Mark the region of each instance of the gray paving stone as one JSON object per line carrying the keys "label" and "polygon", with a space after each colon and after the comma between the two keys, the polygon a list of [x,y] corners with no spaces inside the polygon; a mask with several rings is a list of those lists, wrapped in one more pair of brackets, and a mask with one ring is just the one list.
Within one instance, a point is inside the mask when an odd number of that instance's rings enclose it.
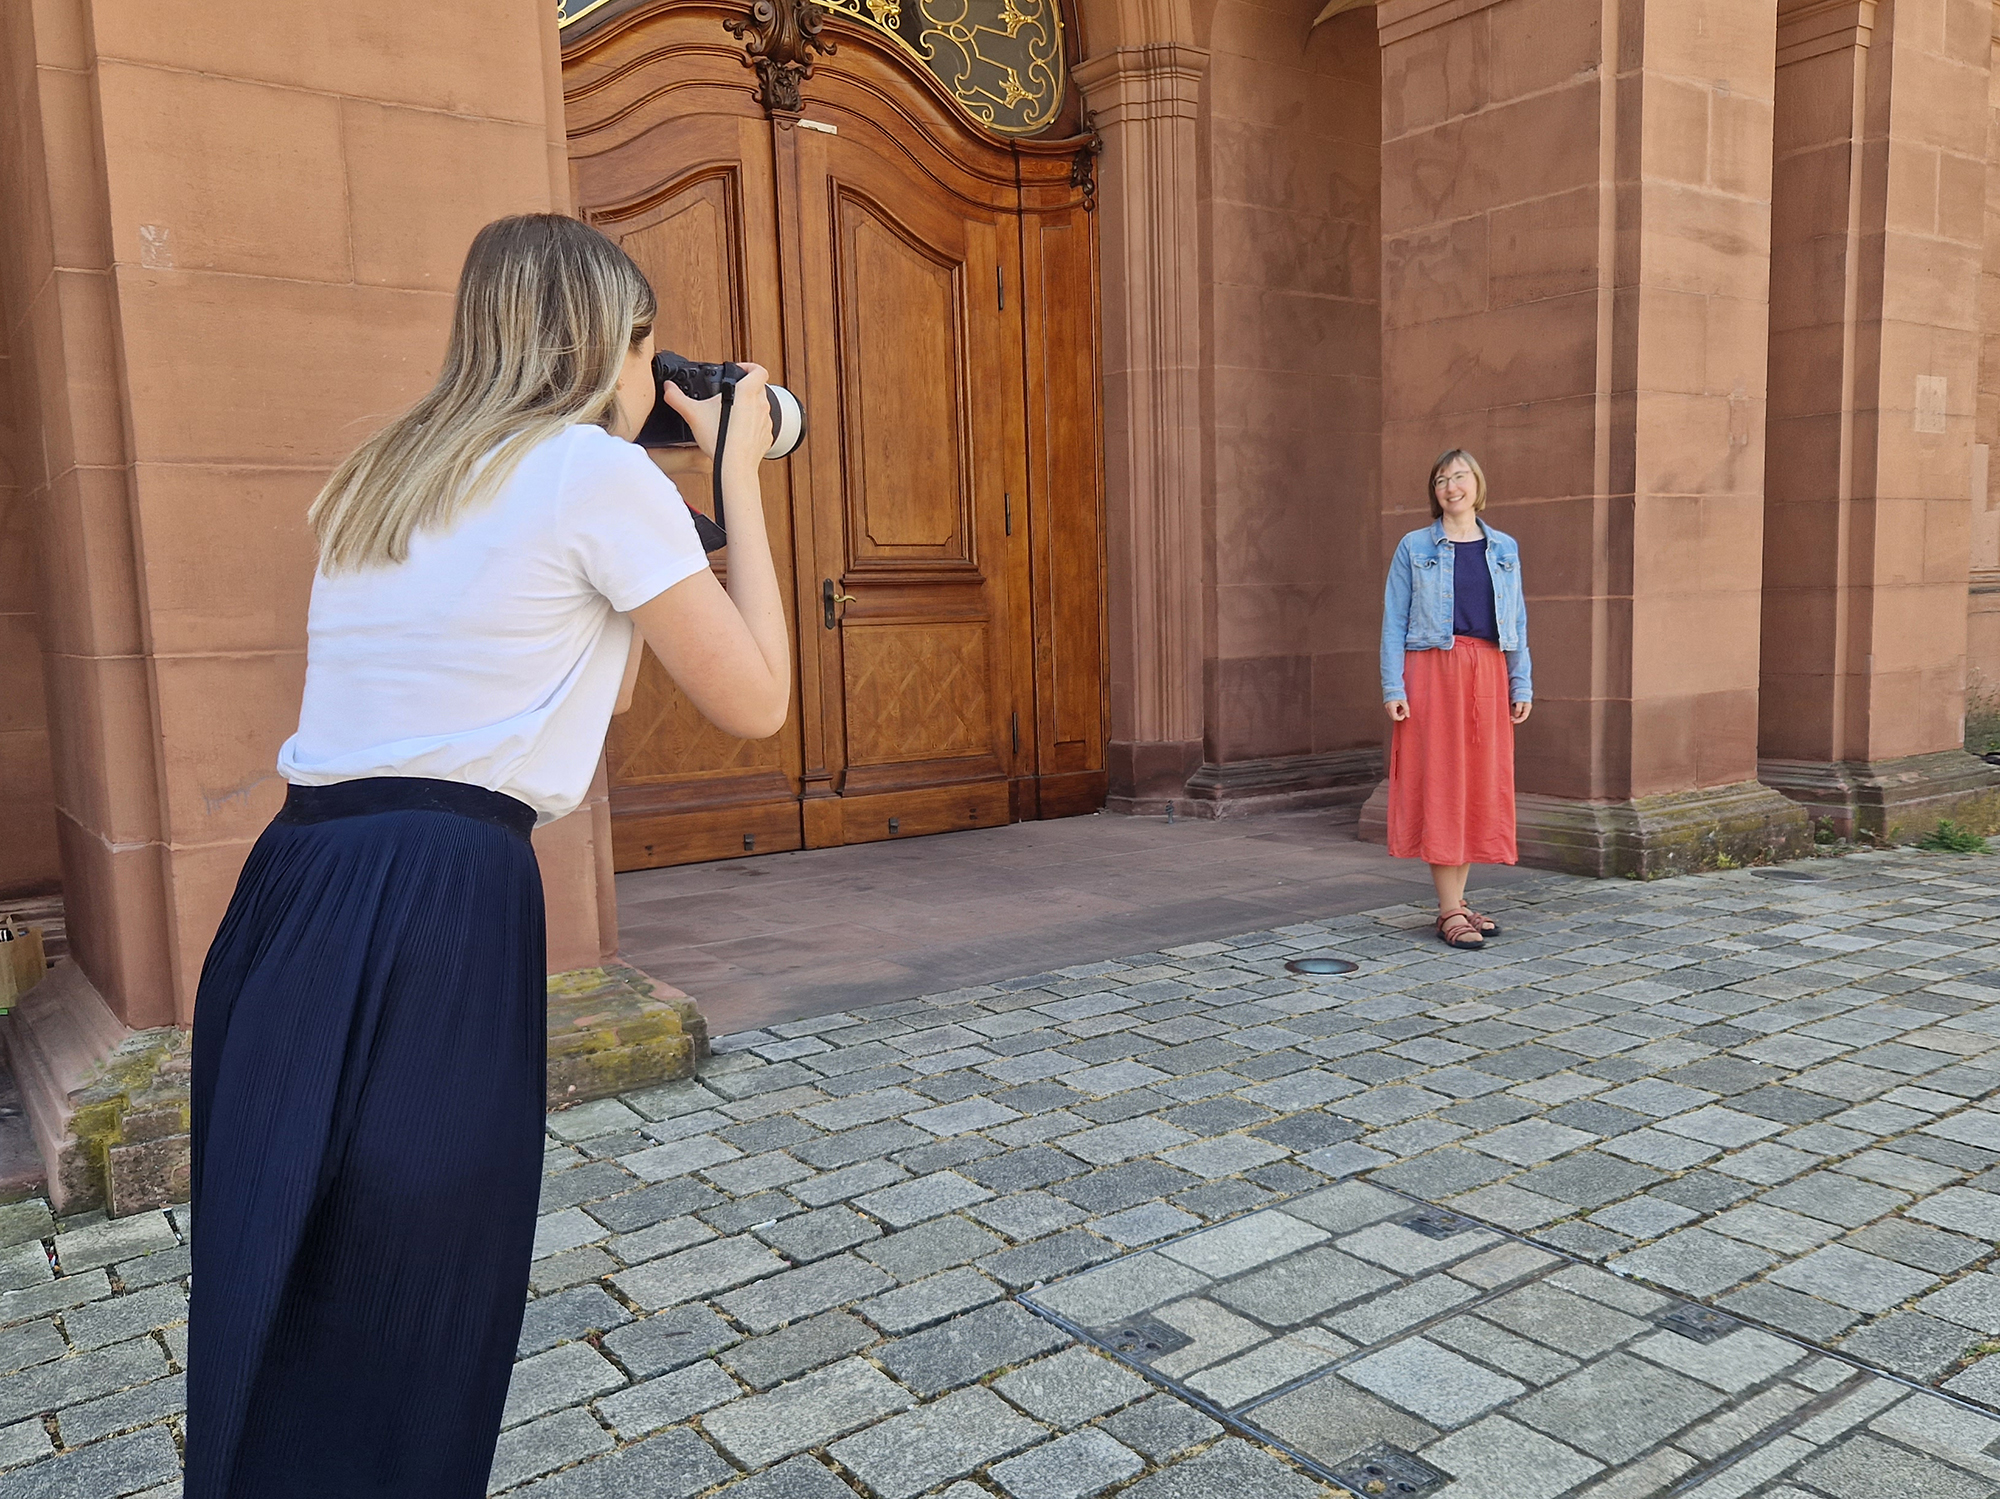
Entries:
{"label": "gray paving stone", "polygon": [[1547,1499],[1571,1489],[1603,1468],[1601,1464],[1502,1415],[1494,1415],[1447,1437],[1425,1450],[1425,1458],[1456,1478],[1449,1488],[1454,1499]]}
{"label": "gray paving stone", "polygon": [[603,1347],[636,1378],[644,1378],[689,1364],[736,1343],[741,1337],[705,1306],[678,1306],[610,1331],[603,1339]]}
{"label": "gray paving stone", "polygon": [[1859,1227],[1895,1210],[1909,1201],[1906,1195],[1835,1172],[1816,1172],[1761,1194],[1759,1202],[1813,1216],[1850,1228]]}
{"label": "gray paving stone", "polygon": [[56,1257],[64,1275],[71,1276],[125,1259],[175,1247],[180,1242],[165,1212],[155,1211],[109,1220],[54,1235]]}
{"label": "gray paving stone", "polygon": [[606,1332],[632,1321],[632,1315],[597,1285],[580,1286],[528,1302],[517,1352],[523,1356],[541,1352],[557,1344],[581,1338],[592,1332]]}
{"label": "gray paving stone", "polygon": [[597,1408],[620,1436],[628,1440],[676,1423],[734,1400],[743,1392],[715,1362],[701,1361],[621,1390],[596,1401]]}
{"label": "gray paving stone", "polygon": [[1631,1162],[1619,1160],[1597,1151],[1584,1151],[1515,1178],[1514,1186],[1581,1208],[1595,1209],[1643,1190],[1662,1180],[1661,1173]]}
{"label": "gray paving stone", "polygon": [[986,1256],[977,1261],[978,1267],[1011,1289],[1019,1290],[1045,1282],[1114,1257],[1118,1252],[1118,1247],[1078,1228]]}
{"label": "gray paving stone", "polygon": [[721,1362],[760,1392],[863,1350],[878,1340],[875,1331],[850,1313],[837,1310],[800,1322],[762,1337],[749,1339],[721,1353]]}
{"label": "gray paving stone", "polygon": [[0,1373],[11,1373],[61,1357],[68,1351],[69,1346],[53,1319],[43,1319],[21,1325],[0,1333]]}
{"label": "gray paving stone", "polygon": [[937,1327],[890,1342],[879,1350],[877,1358],[900,1382],[926,1398],[968,1383],[997,1370],[1061,1348],[1070,1340],[1052,1325],[1010,1301],[978,1309]]}
{"label": "gray paving stone", "polygon": [[1173,1396],[1163,1392],[1109,1418],[1103,1427],[1122,1443],[1157,1463],[1166,1461],[1221,1434],[1222,1428],[1214,1421]]}
{"label": "gray paving stone", "polygon": [[1800,1477],[1836,1499],[1872,1499],[1888,1491],[1927,1499],[1987,1499],[1993,1487],[1966,1474],[1949,1471],[1929,1458],[1913,1454],[1864,1434],[1853,1437],[1807,1463],[1800,1469]]}
{"label": "gray paving stone", "polygon": [[488,1493],[498,1493],[614,1447],[614,1439],[585,1411],[573,1408],[561,1410],[500,1435],[488,1484]]}
{"label": "gray paving stone", "polygon": [[1452,1318],[1428,1330],[1430,1340],[1476,1358],[1493,1367],[1535,1385],[1547,1384],[1576,1368],[1578,1361],[1543,1345],[1515,1335],[1477,1317],[1468,1315]]}
{"label": "gray paving stone", "polygon": [[767,1333],[787,1323],[871,1296],[895,1284],[893,1277],[878,1268],[844,1254],[774,1276],[717,1298],[717,1305],[729,1316],[754,1333]]}
{"label": "gray paving stone", "polygon": [[54,1449],[53,1441],[40,1419],[30,1418],[0,1429],[0,1471],[22,1466],[48,1456]]}
{"label": "gray paving stone", "polygon": [[2000,1195],[1956,1186],[1913,1205],[1907,1215],[1944,1228],[1990,1241],[2000,1240]]}
{"label": "gray paving stone", "polygon": [[1958,1361],[1968,1344],[1966,1328],[1916,1312],[1897,1312],[1862,1327],[1840,1345],[1842,1351],[1871,1364],[1912,1379],[1931,1380]]}
{"label": "gray paving stone", "polygon": [[1114,1485],[1139,1473],[1146,1466],[1141,1458],[1098,1428],[1075,1433],[995,1465],[990,1474],[1013,1499],[1091,1499]]}
{"label": "gray paving stone", "polygon": [[862,1303],[855,1309],[888,1334],[897,1335],[916,1331],[944,1318],[989,1303],[1005,1294],[1002,1288],[972,1268],[959,1268],[892,1290]]}
{"label": "gray paving stone", "polygon": [[1819,1343],[1829,1343],[1860,1320],[1859,1314],[1809,1295],[1760,1282],[1745,1287],[1724,1297],[1717,1303],[1721,1309],[1732,1314],[1756,1320]]}
{"label": "gray paving stone", "polygon": [[729,1499],[854,1499],[854,1490],[813,1457],[799,1456],[730,1486],[721,1492]]}
{"label": "gray paving stone", "polygon": [[969,1164],[961,1174],[995,1192],[1004,1193],[1045,1186],[1081,1175],[1089,1169],[1085,1163],[1063,1151],[1050,1146],[1030,1146],[1010,1151]]}
{"label": "gray paving stone", "polygon": [[857,1163],[796,1184],[790,1189],[791,1194],[810,1207],[824,1207],[906,1179],[909,1173],[899,1165],[885,1160],[874,1160]]}
{"label": "gray paving stone", "polygon": [[181,1462],[172,1437],[164,1426],[152,1426],[122,1437],[86,1445],[31,1466],[0,1475],[0,1499],[119,1499],[178,1480]]}
{"label": "gray paving stone", "polygon": [[186,1400],[185,1375],[177,1374],[60,1411],[58,1424],[65,1447],[74,1447],[116,1433],[184,1413]]}
{"label": "gray paving stone", "polygon": [[587,1343],[570,1343],[517,1362],[513,1369],[501,1425],[507,1428],[566,1405],[576,1404],[626,1384],[626,1375]]}
{"label": "gray paving stone", "polygon": [[1327,1326],[1363,1346],[1382,1342],[1404,1330],[1476,1297],[1480,1292],[1448,1275],[1431,1275],[1326,1317]]}
{"label": "gray paving stone", "polygon": [[1723,1405],[1723,1393],[1670,1371],[1617,1352],[1510,1406],[1509,1415],[1605,1462],[1625,1462]]}
{"label": "gray paving stone", "polygon": [[1081,1178],[1055,1186],[1054,1192],[1092,1214],[1113,1212],[1170,1195],[1196,1185],[1199,1179],[1156,1161],[1138,1161],[1093,1172]]}
{"label": "gray paving stone", "polygon": [[856,1252],[904,1282],[917,1280],[1004,1247],[1004,1240],[960,1217],[950,1215],[860,1246]]}
{"label": "gray paving stone", "polygon": [[909,1392],[863,1360],[851,1358],[770,1391],[724,1406],[704,1419],[704,1430],[728,1452],[749,1467],[763,1467],[805,1450],[820,1446],[914,1404]]}
{"label": "gray paving stone", "polygon": [[632,1302],[651,1311],[723,1292],[789,1268],[786,1262],[764,1245],[746,1236],[706,1243],[627,1270],[613,1277],[613,1284]]}
{"label": "gray paving stone", "polygon": [[902,1229],[987,1199],[995,1194],[954,1172],[941,1171],[934,1174],[865,1194],[855,1200],[855,1205],[895,1229]]}
{"label": "gray paving stone", "polygon": [[0,1380],[0,1425],[34,1414],[77,1404],[160,1377],[168,1372],[165,1356],[150,1338],[138,1338],[31,1368]]}
{"label": "gray paving stone", "polygon": [[858,1246],[881,1235],[881,1230],[876,1224],[846,1206],[833,1206],[780,1221],[767,1228],[754,1229],[758,1237],[799,1264]]}
{"label": "gray paving stone", "polygon": [[1164,1203],[1151,1203],[1100,1217],[1089,1224],[1093,1231],[1121,1245],[1137,1247],[1200,1227],[1201,1219]]}
{"label": "gray paving stone", "polygon": [[1266,1211],[1176,1241],[1157,1251],[1165,1258],[1210,1277],[1234,1276],[1304,1248],[1327,1241],[1328,1232],[1294,1215]]}
{"label": "gray paving stone", "polygon": [[643,1494],[648,1499],[687,1499],[731,1475],[733,1470],[694,1431],[683,1428],[668,1431],[538,1481],[520,1491],[523,1499],[626,1499]]}
{"label": "gray paving stone", "polygon": [[1834,1244],[1781,1267],[1770,1275],[1771,1282],[1865,1313],[1884,1312],[1937,1283],[1936,1276]]}
{"label": "gray paving stone", "polygon": [[1013,1370],[994,1382],[992,1387],[1030,1416],[1060,1430],[1067,1430],[1143,1399],[1152,1390],[1149,1384],[1092,1350],[1076,1347]]}
{"label": "gray paving stone", "polygon": [[1132,1499],[1219,1499],[1223,1496],[1254,1496],[1258,1499],[1322,1499],[1334,1492],[1300,1474],[1265,1451],[1233,1437],[1143,1479],[1122,1492]]}
{"label": "gray paving stone", "polygon": [[1945,1390],[1979,1401],[1990,1407],[2000,1406],[2000,1356],[1987,1356],[1963,1372],[1946,1381],[1943,1386]]}
{"label": "gray paving stone", "polygon": [[1398,1342],[1340,1368],[1340,1377],[1363,1387],[1391,1404],[1443,1430],[1459,1426],[1526,1390],[1520,1382],[1493,1372],[1421,1337]]}
{"label": "gray paving stone", "polygon": [[1047,1430],[1011,1409],[988,1389],[963,1390],[831,1445],[830,1454],[857,1475],[879,1499],[906,1499],[1044,1440]]}
{"label": "gray paving stone", "polygon": [[1570,1356],[1595,1357],[1645,1330],[1646,1323],[1621,1311],[1544,1281],[1523,1286],[1479,1307],[1480,1317]]}
{"label": "gray paving stone", "polygon": [[1621,1271],[1696,1297],[1715,1295],[1778,1263],[1775,1256],[1759,1248],[1697,1228],[1686,1228],[1621,1256],[1614,1262]]}
{"label": "gray paving stone", "polygon": [[2000,1274],[1976,1273],[1964,1277],[1923,1298],[1916,1308],[1923,1313],[1989,1335],[2000,1333]]}
{"label": "gray paving stone", "polygon": [[1084,1211],[1072,1204],[1041,1191],[1025,1191],[974,1205],[965,1211],[967,1216],[1017,1241],[1039,1238],[1074,1224],[1085,1216]]}

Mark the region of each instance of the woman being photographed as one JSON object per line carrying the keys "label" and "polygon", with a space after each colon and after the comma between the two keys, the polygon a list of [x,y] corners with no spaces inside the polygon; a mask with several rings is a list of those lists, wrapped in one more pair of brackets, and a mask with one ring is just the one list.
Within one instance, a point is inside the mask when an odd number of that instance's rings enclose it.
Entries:
{"label": "woman being photographed", "polygon": [[1519,553],[1516,541],[1478,519],[1487,502],[1486,476],[1470,454],[1455,448],[1437,459],[1428,485],[1433,524],[1403,537],[1392,559],[1386,587],[1381,649],[1382,699],[1394,725],[1389,776],[1388,845],[1391,855],[1429,863],[1438,899],[1437,935],[1454,948],[1478,949],[1500,929],[1465,903],[1471,864],[1517,862],[1512,727],[1525,721],[1531,712],[1532,686]]}
{"label": "woman being photographed", "polygon": [[[764,738],[781,728],[790,698],[789,639],[764,524],[756,468],[772,437],[761,369],[748,366],[720,463],[733,543],[726,594],[707,565],[686,505],[632,437],[652,406],[653,291],[631,259],[594,229],[553,214],[490,223],[468,251],[442,372],[431,392],[338,467],[310,512],[318,543],[300,728],[279,754],[288,799],[253,849],[203,969],[193,1027],[193,1258],[185,1491],[189,1499],[469,1499],[484,1495],[523,1314],[544,1148],[545,965],[542,887],[529,832],[578,806],[597,766],[610,716],[629,696],[643,640],[694,704],[728,734]],[[720,398],[695,403],[670,387],[666,396],[712,452]]]}

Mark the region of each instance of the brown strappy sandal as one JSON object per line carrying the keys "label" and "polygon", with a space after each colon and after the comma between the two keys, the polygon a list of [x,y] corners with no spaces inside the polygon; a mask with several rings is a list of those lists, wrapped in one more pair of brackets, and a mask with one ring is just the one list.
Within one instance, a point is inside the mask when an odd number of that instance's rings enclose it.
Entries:
{"label": "brown strappy sandal", "polygon": [[1467,907],[1466,912],[1484,938],[1491,938],[1501,934],[1501,928],[1485,915]]}
{"label": "brown strappy sandal", "polygon": [[1461,950],[1480,950],[1485,944],[1477,925],[1470,912],[1462,908],[1442,915],[1437,919],[1437,931],[1439,938],[1449,946]]}

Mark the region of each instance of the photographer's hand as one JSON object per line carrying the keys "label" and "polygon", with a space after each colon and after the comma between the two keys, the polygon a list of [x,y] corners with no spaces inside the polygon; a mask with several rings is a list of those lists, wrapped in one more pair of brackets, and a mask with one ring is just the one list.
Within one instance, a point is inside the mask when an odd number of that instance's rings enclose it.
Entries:
{"label": "photographer's hand", "polygon": [[[779,731],[787,717],[791,687],[790,637],[766,528],[760,480],[761,460],[773,441],[764,368],[746,364],[746,376],[738,382],[720,469],[728,532],[726,594],[711,570],[702,570],[634,610],[635,621],[674,681],[704,715],[726,732],[747,738],[764,738]],[[695,402],[668,382],[664,398],[688,423],[702,451],[712,457],[722,404],[719,396]]]}

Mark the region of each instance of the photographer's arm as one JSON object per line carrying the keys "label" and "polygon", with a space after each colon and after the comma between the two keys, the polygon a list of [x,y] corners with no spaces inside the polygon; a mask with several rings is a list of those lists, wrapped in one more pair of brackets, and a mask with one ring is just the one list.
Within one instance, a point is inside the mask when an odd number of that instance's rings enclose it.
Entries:
{"label": "photographer's arm", "polygon": [[[722,465],[722,484],[729,529],[729,583],[726,593],[712,571],[703,569],[633,610],[634,622],[671,677],[704,716],[726,732],[744,738],[766,738],[780,730],[788,714],[791,681],[790,636],[765,524],[758,469],[772,436],[763,369],[750,364],[748,377],[739,383]],[[689,422],[703,451],[712,453],[720,400],[691,401],[669,384],[666,398]]]}

